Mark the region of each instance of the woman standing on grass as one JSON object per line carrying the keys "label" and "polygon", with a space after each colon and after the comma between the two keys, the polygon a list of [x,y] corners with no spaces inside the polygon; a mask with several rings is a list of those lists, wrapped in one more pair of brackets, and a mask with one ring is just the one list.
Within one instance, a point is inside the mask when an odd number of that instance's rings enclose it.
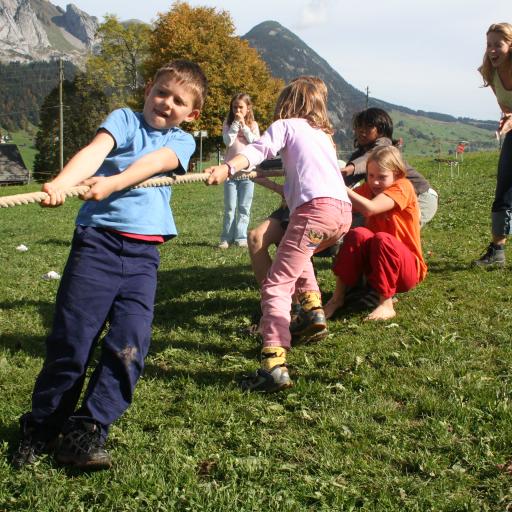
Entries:
{"label": "woman standing on grass", "polygon": [[487,46],[482,66],[478,69],[484,80],[484,86],[491,86],[503,114],[499,123],[498,136],[505,135],[500,155],[498,166],[497,184],[492,209],[492,240],[487,249],[486,253],[474,262],[477,266],[485,267],[494,266],[505,266],[505,247],[506,239],[512,232],[512,72],[512,25],[508,23],[498,23],[490,26],[487,32]]}
{"label": "woman standing on grass", "polygon": [[[219,248],[227,249],[232,242],[243,247],[247,247],[247,232],[254,189],[254,183],[250,180],[229,180],[224,185],[224,215],[223,228]],[[223,126],[223,140],[227,149],[224,159],[227,161],[240,152],[247,145],[259,138],[259,127],[254,119],[251,99],[249,95],[244,93],[234,95],[230,103],[230,110]]]}

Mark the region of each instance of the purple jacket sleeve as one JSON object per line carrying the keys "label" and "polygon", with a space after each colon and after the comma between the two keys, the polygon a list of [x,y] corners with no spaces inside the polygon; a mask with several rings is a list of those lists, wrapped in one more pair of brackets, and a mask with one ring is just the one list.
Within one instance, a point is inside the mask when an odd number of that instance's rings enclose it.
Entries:
{"label": "purple jacket sleeve", "polygon": [[287,132],[285,123],[281,121],[277,121],[272,124],[260,138],[245,148],[241,154],[247,158],[250,164],[249,167],[255,166],[259,164],[263,161],[269,158],[274,158],[285,145]]}

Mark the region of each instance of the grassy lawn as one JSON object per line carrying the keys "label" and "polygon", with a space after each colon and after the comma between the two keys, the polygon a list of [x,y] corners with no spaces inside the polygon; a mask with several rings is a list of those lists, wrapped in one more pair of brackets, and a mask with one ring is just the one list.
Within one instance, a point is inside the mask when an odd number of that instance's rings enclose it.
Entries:
{"label": "grassy lawn", "polygon": [[[496,466],[512,459],[511,394],[512,270],[488,271],[470,268],[470,262],[481,254],[489,239],[489,210],[495,183],[497,153],[467,155],[459,175],[450,178],[449,169],[439,172],[431,160],[411,160],[440,193],[441,209],[422,235],[429,273],[425,282],[398,300],[396,319],[382,324],[362,323],[364,312],[341,313],[330,325],[330,336],[318,344],[297,347],[288,358],[294,367],[296,387],[286,392],[269,396],[244,394],[236,387],[241,375],[257,368],[258,341],[240,331],[258,308],[258,295],[245,249],[216,250],[221,227],[222,189],[196,184],[175,186],[172,205],[181,236],[162,247],[152,346],[132,407],[112,428],[108,444],[115,465],[111,471],[83,475],[57,466],[50,457],[16,473],[8,463],[18,439],[17,418],[30,407],[30,393],[44,355],[44,339],[50,325],[58,282],[40,279],[48,270],[63,271],[79,200],[70,200],[60,209],[41,209],[36,204],[0,210],[2,285],[0,292],[0,510],[75,511],[354,511],[509,511],[512,501],[512,477]],[[254,226],[278,205],[277,197],[257,186],[251,220]],[[316,266],[321,287],[327,298],[335,285],[328,260],[318,259]],[[27,191],[20,187],[0,189],[3,195]],[[21,242],[29,247],[28,253],[14,250]]]}
{"label": "grassy lawn", "polygon": [[469,141],[469,151],[483,150],[487,151],[497,149],[498,145],[493,132],[462,123],[444,122],[420,116],[414,116],[398,111],[392,111],[391,115],[395,124],[394,137],[398,138],[402,137],[404,141],[404,155],[408,158],[412,155],[419,155],[423,156],[432,155],[446,157],[450,150],[453,157],[457,143],[462,140]]}

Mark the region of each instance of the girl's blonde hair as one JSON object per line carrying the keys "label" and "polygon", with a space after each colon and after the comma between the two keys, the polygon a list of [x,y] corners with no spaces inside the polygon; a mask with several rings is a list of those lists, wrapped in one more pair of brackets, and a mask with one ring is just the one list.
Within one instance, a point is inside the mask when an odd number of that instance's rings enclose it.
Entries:
{"label": "girl's blonde hair", "polygon": [[295,78],[290,82],[292,83],[298,81],[305,80],[303,81],[308,81],[318,88],[319,92],[323,95],[325,101],[327,102],[328,94],[328,90],[326,85],[324,81],[317,76],[309,75],[302,75]]}
{"label": "girl's blonde hair", "polygon": [[247,113],[245,117],[245,122],[250,128],[255,121],[253,111],[251,97],[246,93],[238,93],[233,96],[231,100],[230,105],[229,112],[226,118],[226,123],[229,127],[233,123],[235,115],[234,116],[233,107],[235,101],[240,100],[244,102],[247,106]]}
{"label": "girl's blonde hair", "polygon": [[[295,118],[302,118],[307,120],[310,125],[314,128],[320,129],[331,136],[334,132],[328,117],[326,104],[325,85],[320,79],[311,80],[310,77],[299,77],[286,86],[281,92],[277,101],[274,116],[274,120]],[[323,83],[323,88],[319,86]]]}
{"label": "girl's blonde hair", "polygon": [[[492,24],[487,31],[486,36],[490,33],[496,33],[501,35],[506,43],[512,45],[512,25],[504,22],[500,23]],[[482,65],[477,69],[481,74],[483,78],[484,86],[485,87],[489,86],[493,82],[493,78],[494,70],[491,63],[486,51],[484,55],[483,61]],[[512,61],[512,52],[510,55],[511,63]]]}
{"label": "girl's blonde hair", "polygon": [[399,149],[393,146],[387,146],[383,147],[379,147],[370,153],[367,162],[367,166],[372,160],[383,170],[392,172],[395,178],[396,179],[406,177],[407,173],[407,169]]}

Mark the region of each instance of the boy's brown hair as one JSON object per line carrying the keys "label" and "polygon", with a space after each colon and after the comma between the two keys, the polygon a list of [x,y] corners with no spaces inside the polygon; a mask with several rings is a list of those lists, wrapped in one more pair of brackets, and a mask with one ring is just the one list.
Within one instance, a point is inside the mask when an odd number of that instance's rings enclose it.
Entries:
{"label": "boy's brown hair", "polygon": [[380,147],[374,150],[370,153],[367,162],[367,166],[372,160],[383,170],[392,172],[396,180],[397,179],[406,177],[407,173],[407,169],[399,149],[393,146],[386,146],[384,147]]}
{"label": "boy's brown hair", "polygon": [[194,99],[194,109],[201,109],[204,103],[208,90],[208,82],[206,77],[200,66],[190,61],[184,60],[175,60],[167,63],[156,71],[153,80],[154,84],[163,74],[168,74],[179,83],[185,85],[193,93]]}

